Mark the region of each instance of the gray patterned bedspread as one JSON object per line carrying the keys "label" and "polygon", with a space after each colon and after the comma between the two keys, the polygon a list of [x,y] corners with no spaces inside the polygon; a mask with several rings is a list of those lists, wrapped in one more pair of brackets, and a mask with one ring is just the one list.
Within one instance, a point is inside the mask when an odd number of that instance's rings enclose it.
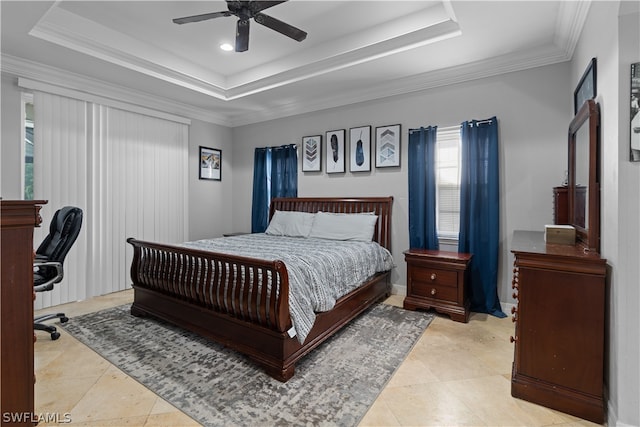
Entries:
{"label": "gray patterned bedspread", "polygon": [[311,238],[272,236],[259,233],[252,234],[187,242],[183,246],[198,249],[268,260],[282,260],[286,265],[290,288],[289,297],[290,315],[298,339],[302,344],[315,322],[315,313],[331,310],[340,297],[350,292],[376,273],[392,269],[394,265],[390,252],[375,242],[341,241]]}

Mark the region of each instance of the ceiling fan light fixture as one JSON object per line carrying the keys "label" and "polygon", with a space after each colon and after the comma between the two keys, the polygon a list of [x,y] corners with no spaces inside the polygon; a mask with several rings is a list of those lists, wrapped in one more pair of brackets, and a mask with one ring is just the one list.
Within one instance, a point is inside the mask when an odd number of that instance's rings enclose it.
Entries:
{"label": "ceiling fan light fixture", "polygon": [[225,42],[223,43],[221,43],[219,47],[220,47],[221,50],[226,51],[232,51],[234,50],[234,46],[232,44]]}
{"label": "ceiling fan light fixture", "polygon": [[283,35],[299,42],[303,41],[306,37],[307,33],[299,29],[261,12],[264,10],[285,2],[289,0],[268,1],[250,0],[238,1],[240,0],[226,0],[228,10],[224,11],[202,14],[173,19],[172,21],[177,24],[183,24],[204,21],[216,18],[233,16],[237,17],[235,48],[235,52],[244,52],[248,50],[249,44],[249,32],[250,20],[277,32]]}

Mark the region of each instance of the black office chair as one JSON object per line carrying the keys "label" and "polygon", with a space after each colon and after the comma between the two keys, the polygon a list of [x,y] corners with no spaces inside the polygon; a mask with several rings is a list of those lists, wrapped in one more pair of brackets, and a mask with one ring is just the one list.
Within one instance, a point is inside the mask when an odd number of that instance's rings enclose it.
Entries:
{"label": "black office chair", "polygon": [[[40,245],[36,251],[34,263],[34,292],[42,292],[52,290],[56,284],[61,282],[64,276],[63,264],[65,257],[76,240],[81,229],[83,213],[82,209],[76,207],[66,206],[57,211],[54,215],[50,225],[49,234]],[[69,320],[64,313],[57,313],[39,316],[34,319],[34,329],[49,332],[52,340],[59,339],[60,334],[54,326],[43,324],[44,320],[59,319],[62,324]]]}

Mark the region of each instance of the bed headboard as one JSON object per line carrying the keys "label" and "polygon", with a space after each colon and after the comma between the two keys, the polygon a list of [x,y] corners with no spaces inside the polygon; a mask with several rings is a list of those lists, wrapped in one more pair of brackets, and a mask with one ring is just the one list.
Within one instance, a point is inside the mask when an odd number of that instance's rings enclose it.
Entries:
{"label": "bed headboard", "polygon": [[391,215],[393,200],[393,196],[388,197],[364,197],[342,198],[328,198],[324,197],[318,198],[309,197],[305,198],[276,198],[272,199],[270,207],[269,218],[271,219],[276,210],[283,211],[294,211],[315,213],[319,211],[335,213],[368,213],[372,212],[379,216],[374,232],[373,240],[377,242],[386,249],[391,250]]}

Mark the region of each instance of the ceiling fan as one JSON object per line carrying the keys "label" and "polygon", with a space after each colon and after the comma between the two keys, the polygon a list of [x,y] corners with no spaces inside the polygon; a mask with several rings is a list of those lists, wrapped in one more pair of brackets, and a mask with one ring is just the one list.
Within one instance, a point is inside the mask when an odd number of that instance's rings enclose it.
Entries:
{"label": "ceiling fan", "polygon": [[196,22],[221,17],[235,16],[239,18],[237,22],[236,32],[235,49],[236,52],[243,52],[248,50],[249,38],[249,26],[251,18],[258,23],[295,40],[299,42],[303,41],[306,37],[307,33],[299,29],[277,19],[263,13],[261,11],[289,0],[279,1],[236,1],[226,0],[228,10],[173,19],[174,24],[182,24]]}

